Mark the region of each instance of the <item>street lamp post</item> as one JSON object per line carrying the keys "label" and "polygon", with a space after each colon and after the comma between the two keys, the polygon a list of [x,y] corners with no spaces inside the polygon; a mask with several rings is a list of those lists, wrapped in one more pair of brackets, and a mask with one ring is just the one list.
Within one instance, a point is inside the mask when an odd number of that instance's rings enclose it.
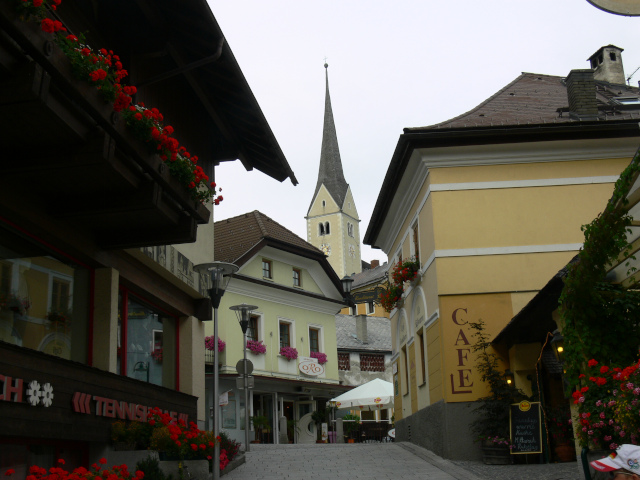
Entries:
{"label": "street lamp post", "polygon": [[250,319],[250,312],[257,309],[257,306],[249,305],[243,303],[243,304],[230,307],[230,309],[235,311],[243,333],[244,348],[243,349],[243,370],[245,411],[245,451],[250,452],[249,429],[249,396],[247,364],[247,331]]}
{"label": "street lamp post", "polygon": [[214,352],[213,375],[212,400],[213,406],[213,433],[216,440],[213,459],[213,479],[218,480],[220,477],[220,445],[217,439],[219,435],[219,393],[218,348],[218,310],[222,296],[223,296],[230,279],[231,275],[237,271],[239,267],[231,263],[219,262],[211,262],[194,266],[194,270],[199,273],[209,275],[211,282],[211,287],[208,291],[214,310]]}

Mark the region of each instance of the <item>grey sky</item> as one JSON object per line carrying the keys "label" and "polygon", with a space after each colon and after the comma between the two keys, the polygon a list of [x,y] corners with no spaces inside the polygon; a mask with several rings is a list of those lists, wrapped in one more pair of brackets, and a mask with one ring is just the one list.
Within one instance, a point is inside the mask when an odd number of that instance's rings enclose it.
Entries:
{"label": "grey sky", "polygon": [[[294,187],[288,180],[281,184],[258,171],[246,172],[239,161],[221,165],[216,172],[216,181],[223,189],[224,201],[215,210],[216,221],[258,209],[306,240],[306,214],[317,179],[324,112],[324,57],[328,62],[331,99],[345,177],[351,187],[361,220],[360,233],[364,235],[390,160],[403,128],[430,125],[466,112],[509,83],[523,71],[566,76],[574,68],[590,68],[586,59],[600,47],[611,43],[626,50],[622,53],[626,77],[640,66],[640,17],[623,17],[602,12],[583,0],[535,0],[381,1],[327,0],[316,2],[301,0],[209,0],[210,6],[300,185]],[[363,247],[362,260],[386,259],[383,251]],[[631,79],[631,85],[638,86],[640,71]]]}

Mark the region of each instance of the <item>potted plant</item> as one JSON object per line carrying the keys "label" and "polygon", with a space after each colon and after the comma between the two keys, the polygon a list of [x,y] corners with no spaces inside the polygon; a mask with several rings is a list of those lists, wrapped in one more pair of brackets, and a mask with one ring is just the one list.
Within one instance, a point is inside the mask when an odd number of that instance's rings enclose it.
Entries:
{"label": "potted plant", "polygon": [[481,376],[481,380],[488,384],[490,391],[488,395],[477,400],[477,405],[473,411],[477,416],[476,420],[471,423],[471,429],[482,443],[483,455],[483,461],[487,464],[511,464],[510,451],[509,412],[511,404],[527,399],[526,395],[520,390],[508,383],[505,374],[499,367],[499,360],[497,354],[493,351],[483,319],[476,323],[469,323],[476,341],[471,350],[477,355],[476,368]]}
{"label": "potted plant", "polygon": [[255,440],[251,443],[261,443],[263,435],[263,431],[269,428],[269,421],[267,417],[262,415],[257,415],[250,418],[250,419],[255,430],[256,434]]}
{"label": "potted plant", "polygon": [[343,426],[345,435],[348,439],[348,443],[355,443],[355,436],[360,426],[360,417],[350,414],[348,414],[343,417]]}
{"label": "potted plant", "polygon": [[316,426],[316,432],[317,434],[316,443],[325,443],[322,439],[322,424],[327,421],[328,408],[319,406],[312,414],[312,419]]}

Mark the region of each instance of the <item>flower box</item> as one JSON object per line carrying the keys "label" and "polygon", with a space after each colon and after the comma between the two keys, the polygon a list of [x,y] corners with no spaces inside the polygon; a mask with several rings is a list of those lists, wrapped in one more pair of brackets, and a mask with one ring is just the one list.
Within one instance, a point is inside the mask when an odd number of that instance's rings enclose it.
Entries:
{"label": "flower box", "polygon": [[[195,241],[197,225],[208,223],[211,213],[206,206],[193,200],[188,189],[171,176],[165,163],[156,154],[148,152],[148,146],[133,136],[118,113],[104,101],[95,87],[73,77],[70,62],[48,33],[43,32],[37,22],[25,22],[18,18],[14,2],[0,2],[0,28],[23,49],[24,54],[7,39],[0,39],[0,62],[9,72],[0,83],[0,114],[14,120],[5,133],[4,147],[9,154],[0,159],[0,186],[20,204],[20,195],[28,196],[39,195],[56,217],[89,230],[104,247],[118,248],[191,242]],[[28,191],[13,189],[12,185],[30,184]],[[11,153],[19,154],[21,161],[15,162]],[[25,53],[35,60],[26,63]]]}

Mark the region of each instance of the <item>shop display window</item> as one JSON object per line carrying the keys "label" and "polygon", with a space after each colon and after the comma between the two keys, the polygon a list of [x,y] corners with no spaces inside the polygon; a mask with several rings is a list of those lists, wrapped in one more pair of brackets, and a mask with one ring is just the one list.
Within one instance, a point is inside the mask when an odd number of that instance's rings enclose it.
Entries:
{"label": "shop display window", "polygon": [[122,288],[119,295],[118,330],[118,371],[123,375],[143,381],[173,389],[177,388],[176,382],[177,362],[177,318],[146,302]]}
{"label": "shop display window", "polygon": [[87,363],[88,351],[89,304],[93,272],[62,253],[27,235],[8,230],[0,224],[0,341],[36,350],[65,359]]}

